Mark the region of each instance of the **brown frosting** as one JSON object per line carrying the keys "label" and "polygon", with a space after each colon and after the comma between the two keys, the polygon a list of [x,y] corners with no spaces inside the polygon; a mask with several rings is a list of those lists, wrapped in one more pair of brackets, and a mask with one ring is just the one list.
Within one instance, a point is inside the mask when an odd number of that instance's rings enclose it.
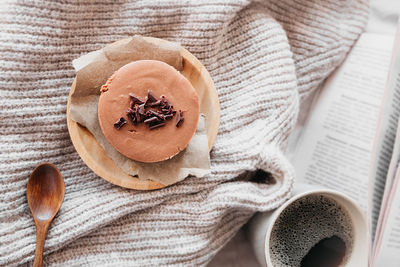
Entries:
{"label": "brown frosting", "polygon": [[[114,73],[103,87],[98,106],[98,116],[101,128],[106,138],[117,151],[131,159],[142,162],[156,162],[165,160],[171,158],[186,148],[193,136],[197,127],[199,116],[199,101],[197,93],[191,84],[184,76],[171,66],[163,62],[154,60],[140,60],[128,64],[122,67]],[[143,123],[135,125],[126,117],[126,110],[129,108],[130,102],[129,92],[144,100],[148,93],[149,89],[157,99],[164,95],[175,109],[183,111],[184,121],[179,127],[176,128],[175,117],[167,122],[165,126],[151,130]],[[123,116],[128,122],[119,130],[114,127],[114,123],[118,121]]]}

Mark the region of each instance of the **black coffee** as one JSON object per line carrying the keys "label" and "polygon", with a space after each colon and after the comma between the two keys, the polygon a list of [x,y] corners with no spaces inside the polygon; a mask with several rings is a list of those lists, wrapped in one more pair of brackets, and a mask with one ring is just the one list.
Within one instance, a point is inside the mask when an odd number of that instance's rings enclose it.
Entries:
{"label": "black coffee", "polygon": [[[346,211],[334,200],[325,196],[315,195],[310,195],[295,201],[281,213],[272,230],[269,244],[271,259],[274,267],[280,266],[301,267],[324,266],[330,267],[339,265],[329,265],[325,264],[326,257],[316,257],[325,253],[335,257],[330,262],[345,263],[352,249],[353,241],[353,226],[350,218]],[[332,251],[337,251],[333,254],[332,255]]]}
{"label": "black coffee", "polygon": [[311,248],[307,255],[302,259],[301,263],[301,267],[338,267],[342,262],[344,258],[346,251],[346,244],[342,239],[337,236],[333,236],[329,238],[324,238]]}

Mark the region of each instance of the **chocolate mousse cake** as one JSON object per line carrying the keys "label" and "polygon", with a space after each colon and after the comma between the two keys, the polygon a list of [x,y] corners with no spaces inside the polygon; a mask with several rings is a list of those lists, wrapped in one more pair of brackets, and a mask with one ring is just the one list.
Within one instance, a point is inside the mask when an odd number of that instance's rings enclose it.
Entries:
{"label": "chocolate mousse cake", "polygon": [[140,162],[157,162],[166,160],[171,158],[186,148],[195,133],[199,117],[199,101],[197,93],[191,84],[184,76],[171,66],[163,62],[154,60],[140,60],[125,65],[115,72],[102,87],[98,107],[98,116],[101,128],[106,138],[114,148],[127,157]]}

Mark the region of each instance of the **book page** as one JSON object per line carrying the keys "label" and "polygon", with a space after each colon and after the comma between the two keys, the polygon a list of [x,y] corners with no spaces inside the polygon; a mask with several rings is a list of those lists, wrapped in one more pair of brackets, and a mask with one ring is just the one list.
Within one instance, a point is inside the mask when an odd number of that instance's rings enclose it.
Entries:
{"label": "book page", "polygon": [[393,151],[389,167],[387,174],[384,192],[382,199],[378,220],[375,233],[375,242],[382,235],[383,225],[382,227],[383,222],[383,218],[387,217],[388,204],[389,198],[392,191],[394,180],[395,182],[396,172],[399,168],[400,158],[400,120],[399,120],[396,134],[396,138],[395,143],[393,147]]}
{"label": "book page", "polygon": [[[379,258],[379,262],[384,263],[381,255],[391,258],[389,252],[393,250],[396,246],[393,242],[396,242],[396,230],[399,237],[400,235],[400,211],[398,210],[400,203],[396,200],[400,197],[394,194],[400,194],[398,187],[400,176],[400,171],[399,167],[400,159],[400,121],[398,107],[393,108],[391,116],[393,117],[397,115],[397,130],[394,143],[392,156],[387,174],[383,197],[382,200],[375,238],[374,251],[374,258]],[[389,77],[388,76],[387,90],[386,94],[391,98],[391,95],[398,96],[400,92],[400,21],[399,19],[398,31],[396,35],[396,40],[394,46]],[[383,102],[382,105],[382,116],[388,116],[383,113],[388,112],[387,103]],[[400,252],[400,237],[397,246],[397,254]],[[398,104],[399,99],[394,99],[392,105]],[[387,237],[388,233],[391,233],[391,238]]]}
{"label": "book page", "polygon": [[373,148],[373,142],[376,131],[379,112],[387,77],[391,54],[393,41],[392,37],[376,34],[363,34],[353,48],[344,62],[326,82],[311,112],[311,116],[306,124],[292,160],[296,171],[297,178],[296,183],[304,183],[320,185],[343,192],[351,198],[367,213],[368,207],[368,188],[371,153]]}
{"label": "book page", "polygon": [[376,247],[376,251],[374,259],[374,266],[398,267],[400,262],[400,181],[400,170],[398,167],[394,183],[388,201],[387,213],[382,223],[382,233],[377,239]]}
{"label": "book page", "polygon": [[[386,84],[384,96],[381,105],[377,131],[374,143],[374,148],[371,161],[370,180],[370,202],[372,206],[371,213],[371,232],[379,234],[380,230],[376,231],[379,215],[381,211],[381,206],[382,200],[385,202],[383,197],[386,185],[387,191],[391,190],[393,174],[397,168],[399,151],[393,152],[400,112],[400,48],[399,44],[400,40],[400,31],[397,32],[391,59],[390,70]],[[385,209],[385,204],[382,208]]]}

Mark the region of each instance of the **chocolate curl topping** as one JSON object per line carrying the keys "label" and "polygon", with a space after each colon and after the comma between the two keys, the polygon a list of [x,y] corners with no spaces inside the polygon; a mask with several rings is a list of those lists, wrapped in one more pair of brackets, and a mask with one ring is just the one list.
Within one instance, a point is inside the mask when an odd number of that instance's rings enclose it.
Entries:
{"label": "chocolate curl topping", "polygon": [[138,113],[143,116],[145,116],[145,105],[143,104],[141,105],[139,105],[138,109]]}
{"label": "chocolate curl topping", "polygon": [[146,111],[145,114],[146,118],[150,118],[154,116],[153,115],[150,111]]}
{"label": "chocolate curl topping", "polygon": [[151,117],[151,118],[144,120],[144,123],[148,124],[153,123],[159,122],[161,120],[159,118],[155,117]]}
{"label": "chocolate curl topping", "polygon": [[176,123],[176,127],[180,127],[184,120],[183,113],[180,109],[178,113],[177,111]]}
{"label": "chocolate curl topping", "polygon": [[131,123],[137,124],[135,113],[135,111],[130,108],[129,107],[126,111],[126,112],[128,119],[129,119],[133,122]]}
{"label": "chocolate curl topping", "polygon": [[118,130],[122,128],[127,122],[126,121],[122,116],[118,121],[114,123],[114,127]]}
{"label": "chocolate curl topping", "polygon": [[136,108],[135,111],[135,115],[136,121],[137,123],[141,123],[142,121],[142,119],[138,111],[138,108]]}
{"label": "chocolate curl topping", "polygon": [[[176,111],[168,100],[164,95],[158,100],[153,94],[151,90],[148,90],[148,94],[144,102],[137,97],[131,93],[129,94],[130,98],[130,108],[126,109],[126,114],[129,120],[131,120],[133,124],[145,123],[150,129],[155,129],[163,126],[166,124],[166,120],[171,120],[176,113],[176,127],[180,127],[184,120],[183,113],[180,109],[179,112]],[[119,121],[114,124],[115,128],[119,129],[128,122],[122,117],[121,117]],[[154,109],[145,109],[149,107]]]}
{"label": "chocolate curl topping", "polygon": [[170,104],[167,98],[163,95],[161,97],[161,104],[162,108],[164,108],[169,109],[171,105]]}
{"label": "chocolate curl topping", "polygon": [[[131,107],[132,109],[135,104],[139,105],[144,104],[144,102],[135,96],[131,93],[129,93],[129,94],[131,101]],[[133,107],[132,105],[133,102]]]}
{"label": "chocolate curl topping", "polygon": [[168,114],[163,117],[167,120],[172,119],[173,115],[174,114]]}
{"label": "chocolate curl topping", "polygon": [[168,107],[170,108],[162,108],[161,110],[163,114],[171,114],[173,111],[173,107],[171,106]]}
{"label": "chocolate curl topping", "polygon": [[147,99],[149,102],[150,103],[156,102],[157,100],[157,99],[153,94],[151,90],[148,90],[148,94]]}
{"label": "chocolate curl topping", "polygon": [[151,103],[147,103],[146,101],[147,105],[147,106],[154,107],[156,107],[160,105],[161,103],[161,102],[159,99],[158,101]]}
{"label": "chocolate curl topping", "polygon": [[157,111],[150,110],[151,115],[152,114],[156,117],[163,121],[164,119],[165,121],[164,115],[161,113],[155,112]]}

